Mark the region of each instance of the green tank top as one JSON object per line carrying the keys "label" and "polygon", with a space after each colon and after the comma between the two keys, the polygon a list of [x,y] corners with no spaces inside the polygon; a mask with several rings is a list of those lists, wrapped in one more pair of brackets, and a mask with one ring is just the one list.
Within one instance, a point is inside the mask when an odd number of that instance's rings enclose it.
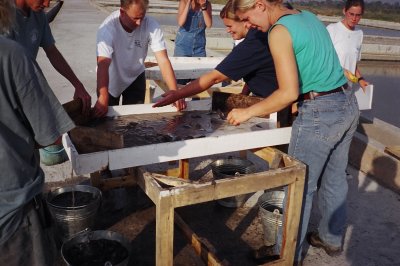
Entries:
{"label": "green tank top", "polygon": [[300,94],[306,93],[310,91],[321,92],[331,90],[341,86],[347,82],[334,47],[330,38],[329,34],[324,25],[315,15],[307,11],[301,11],[300,13],[281,17],[273,26],[278,25],[282,25],[286,27],[291,36],[298,69],[300,88]]}

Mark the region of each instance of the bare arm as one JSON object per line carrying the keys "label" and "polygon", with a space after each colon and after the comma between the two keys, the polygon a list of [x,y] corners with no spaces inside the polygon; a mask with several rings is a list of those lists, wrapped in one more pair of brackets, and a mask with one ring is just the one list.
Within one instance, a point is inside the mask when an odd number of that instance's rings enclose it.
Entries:
{"label": "bare arm", "polygon": [[[176,78],[170,61],[167,54],[167,50],[162,50],[160,51],[154,53],[154,54],[160,69],[164,81],[167,85],[169,89],[170,90],[175,91],[178,89],[177,86]],[[178,111],[186,108],[186,104],[184,100],[185,99],[181,99],[177,101],[173,104],[177,107]]]}
{"label": "bare arm", "polygon": [[178,8],[177,21],[179,26],[183,26],[185,24],[189,10],[191,5],[191,1],[194,1],[192,0],[180,0],[179,3]]}
{"label": "bare arm", "polygon": [[75,88],[74,99],[80,98],[82,100],[83,108],[83,113],[88,115],[90,110],[91,104],[91,97],[85,89],[83,85],[77,77],[65,59],[54,44],[44,48],[46,55],[54,68],[72,84]]}
{"label": "bare arm", "polygon": [[232,125],[237,125],[251,118],[251,117],[265,115],[281,110],[292,103],[298,98],[299,92],[299,84],[297,70],[297,66],[294,53],[293,52],[292,41],[290,35],[284,26],[279,26],[274,27],[269,36],[269,44],[272,56],[273,56],[278,82],[278,89],[274,91],[271,95],[260,102],[254,105],[244,109],[234,109],[228,114],[227,119]]}
{"label": "bare arm", "polygon": [[212,6],[210,1],[204,0],[200,0],[200,5],[203,6],[201,7],[206,6],[206,10],[203,10],[202,8],[202,13],[204,18],[205,24],[207,28],[211,28],[212,26]]}
{"label": "bare arm", "polygon": [[[364,79],[360,79],[362,80],[358,80],[358,83],[365,93],[365,90],[366,86],[370,85],[369,84],[369,82],[368,82]],[[357,65],[356,67],[355,74],[357,78],[363,77],[362,76],[362,75]]]}
{"label": "bare arm", "polygon": [[195,95],[208,89],[212,86],[223,81],[228,79],[228,77],[224,75],[220,72],[216,70],[211,70],[213,71],[208,72],[197,79],[191,82],[177,91],[169,91],[162,95],[164,98],[152,106],[155,107],[159,107],[167,105],[172,103],[178,100]]}
{"label": "bare arm", "polygon": [[106,57],[102,57],[101,56],[97,57],[97,92],[98,98],[96,103],[93,109],[93,115],[96,117],[102,117],[106,115],[108,110],[108,103],[109,97],[108,93],[109,79],[109,67],[111,63],[111,59]]}

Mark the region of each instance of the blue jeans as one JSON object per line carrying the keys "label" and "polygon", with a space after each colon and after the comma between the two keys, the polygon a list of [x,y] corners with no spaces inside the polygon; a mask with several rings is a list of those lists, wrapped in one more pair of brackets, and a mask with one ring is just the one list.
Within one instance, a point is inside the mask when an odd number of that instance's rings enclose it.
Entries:
{"label": "blue jeans", "polygon": [[[298,116],[292,126],[292,133],[289,148],[289,154],[307,165],[307,174],[304,191],[302,209],[295,260],[300,260],[302,255],[302,248],[308,228],[312,206],[314,193],[318,191],[318,204],[321,217],[318,229],[319,237],[326,243],[335,247],[340,247],[346,224],[346,200],[348,188],[346,177],[346,170],[348,162],[348,153],[352,139],[358,124],[359,114],[358,103],[353,93],[338,92],[319,97],[314,100],[299,101]],[[279,250],[281,243],[281,235],[277,241]]]}
{"label": "blue jeans", "polygon": [[[203,15],[201,10],[195,11],[190,8],[184,25],[178,29],[175,40],[174,57],[206,57],[206,38],[205,31],[206,27]],[[178,84],[185,85],[193,79],[178,79],[177,82]]]}
{"label": "blue jeans", "polygon": [[186,21],[182,28],[180,26],[176,35],[175,42],[174,56],[183,57],[206,57],[206,36],[205,31],[206,27],[202,11],[195,11],[190,8],[187,16]]}

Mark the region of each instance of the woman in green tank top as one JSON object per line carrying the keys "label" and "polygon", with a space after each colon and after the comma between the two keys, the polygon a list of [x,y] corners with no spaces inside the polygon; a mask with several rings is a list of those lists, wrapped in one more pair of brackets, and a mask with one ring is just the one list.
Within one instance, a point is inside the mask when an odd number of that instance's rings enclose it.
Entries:
{"label": "woman in green tank top", "polygon": [[[274,62],[278,81],[278,89],[262,101],[248,108],[242,109],[234,109],[228,114],[227,119],[232,125],[238,125],[252,117],[269,114],[280,110],[298,100],[298,115],[293,124],[291,139],[289,146],[289,154],[298,159],[307,165],[307,176],[303,199],[302,218],[300,222],[298,239],[294,261],[299,262],[303,260],[302,247],[305,239],[311,212],[313,195],[318,189],[318,196],[321,218],[317,232],[309,234],[311,244],[324,249],[330,256],[340,254],[343,235],[345,229],[346,217],[345,203],[348,191],[346,176],[346,170],[350,143],[356,128],[359,116],[358,106],[355,98],[352,94],[347,92],[345,87],[346,81],[335,50],[325,27],[314,14],[306,11],[292,10],[287,8],[282,4],[282,0],[233,0],[234,10],[241,20],[248,23],[262,31],[269,31],[269,45]],[[281,234],[275,246],[264,249],[265,261],[280,254]]]}

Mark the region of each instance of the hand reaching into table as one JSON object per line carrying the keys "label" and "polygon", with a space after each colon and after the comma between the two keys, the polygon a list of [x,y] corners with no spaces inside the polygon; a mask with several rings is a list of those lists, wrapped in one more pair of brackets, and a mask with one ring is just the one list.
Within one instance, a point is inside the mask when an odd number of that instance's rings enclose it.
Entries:
{"label": "hand reaching into table", "polygon": [[235,108],[230,111],[226,119],[229,123],[236,126],[240,125],[240,123],[244,122],[250,119],[251,117],[251,115],[249,113],[247,108]]}
{"label": "hand reaching into table", "polygon": [[107,114],[108,110],[108,97],[106,96],[100,95],[95,105],[92,110],[92,116],[98,118],[103,117]]}
{"label": "hand reaching into table", "polygon": [[181,110],[186,108],[186,103],[183,98],[182,100],[179,95],[179,91],[174,90],[170,90],[161,95],[163,98],[155,103],[153,106],[154,107],[160,107],[172,104],[177,107],[178,110]]}
{"label": "hand reaching into table", "polygon": [[187,105],[185,99],[180,99],[173,103],[173,107],[174,105],[177,109],[177,111],[180,111],[186,109]]}

